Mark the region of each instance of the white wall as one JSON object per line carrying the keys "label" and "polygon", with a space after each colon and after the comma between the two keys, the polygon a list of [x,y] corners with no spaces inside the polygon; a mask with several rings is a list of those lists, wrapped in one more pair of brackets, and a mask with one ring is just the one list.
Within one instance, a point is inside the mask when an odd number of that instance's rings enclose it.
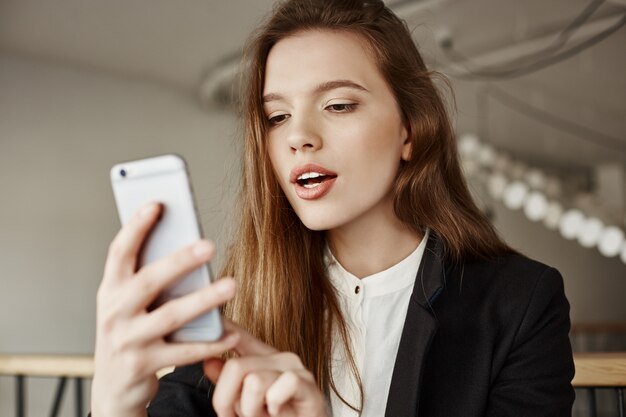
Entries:
{"label": "white wall", "polygon": [[[227,113],[211,113],[201,108],[189,94],[139,80],[125,79],[0,55],[0,353],[68,353],[85,354],[93,352],[95,315],[94,300],[108,244],[119,226],[108,177],[109,168],[118,161],[169,152],[179,153],[188,160],[206,235],[215,237],[223,248],[225,241],[221,233],[237,182],[236,125],[234,117]],[[47,380],[29,381],[29,415],[46,415],[52,400],[54,382]],[[0,415],[13,415],[13,379],[0,376]],[[67,390],[64,411],[70,416],[73,404]]]}

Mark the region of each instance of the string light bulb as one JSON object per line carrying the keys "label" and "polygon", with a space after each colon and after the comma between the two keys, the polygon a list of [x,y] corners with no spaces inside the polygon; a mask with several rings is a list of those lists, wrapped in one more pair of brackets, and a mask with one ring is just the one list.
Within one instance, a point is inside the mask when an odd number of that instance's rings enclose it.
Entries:
{"label": "string light bulb", "polygon": [[598,243],[598,249],[600,253],[604,256],[609,257],[613,257],[618,255],[624,243],[625,239],[624,232],[619,228],[615,226],[609,226],[604,228],[599,238]]}
{"label": "string light bulb", "polygon": [[[541,169],[529,166],[496,149],[492,145],[484,143],[474,134],[465,134],[458,137],[458,148],[465,175],[482,184],[490,197],[496,201],[502,201],[507,208],[513,210],[522,209],[528,219],[535,222],[542,222],[544,226],[550,230],[558,230],[565,239],[578,241],[580,245],[586,248],[597,247],[602,256],[613,257],[619,255],[626,264],[626,236],[623,227],[613,226],[606,227],[600,219],[584,215],[596,211],[598,202],[593,194],[580,191],[572,196],[572,190],[581,188],[580,179],[572,178],[566,183],[559,177],[545,172]],[[577,207],[566,211],[560,201],[564,198],[565,188],[573,206]],[[626,216],[623,223],[626,227]]]}
{"label": "string light bulb", "polygon": [[594,217],[589,218],[585,219],[583,224],[579,231],[577,239],[582,246],[586,248],[591,248],[595,246],[598,242],[601,234],[604,228],[604,224],[598,219]]}
{"label": "string light bulb", "polygon": [[529,169],[525,176],[525,181],[529,184],[531,188],[539,190],[544,190],[546,186],[546,175],[540,169],[534,168],[533,169]]}
{"label": "string light bulb", "polygon": [[463,157],[469,159],[474,159],[481,147],[480,141],[476,135],[472,134],[462,134],[458,139],[458,146],[459,154]]}
{"label": "string light bulb", "polygon": [[529,195],[524,204],[524,212],[528,219],[532,221],[540,221],[545,219],[548,209],[548,202],[544,194],[538,191],[532,191]]}
{"label": "string light bulb", "polygon": [[507,185],[504,191],[503,196],[503,201],[506,207],[512,210],[517,210],[523,207],[525,201],[528,194],[528,186],[524,182],[520,181],[513,181]]}
{"label": "string light bulb", "polygon": [[487,189],[490,195],[494,200],[499,201],[502,199],[505,190],[508,183],[507,178],[502,174],[497,172],[490,175],[487,181]]}
{"label": "string light bulb", "polygon": [[497,154],[493,146],[487,144],[483,144],[480,148],[477,154],[478,163],[486,167],[490,167],[494,166],[497,158]]}
{"label": "string light bulb", "polygon": [[564,238],[568,240],[572,240],[578,237],[578,235],[585,222],[585,217],[582,212],[576,209],[570,209],[563,214],[560,220],[559,225],[559,231]]}
{"label": "string light bulb", "polygon": [[563,208],[561,204],[555,201],[550,201],[547,206],[546,213],[543,223],[549,230],[556,230],[559,228],[560,220],[562,216],[563,212]]}

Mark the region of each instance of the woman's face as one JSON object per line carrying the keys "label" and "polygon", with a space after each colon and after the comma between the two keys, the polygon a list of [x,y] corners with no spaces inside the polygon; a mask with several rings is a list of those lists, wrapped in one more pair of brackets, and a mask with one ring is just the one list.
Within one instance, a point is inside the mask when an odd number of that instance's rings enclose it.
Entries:
{"label": "woman's face", "polygon": [[291,205],[305,226],[313,230],[330,230],[353,224],[361,220],[372,221],[393,217],[393,205],[390,193],[401,159],[409,157],[408,131],[402,119],[395,97],[380,73],[366,43],[357,35],[351,33],[322,30],[302,31],[281,40],[271,49],[267,61],[263,98],[265,114],[268,120],[268,146],[270,158],[279,182]]}

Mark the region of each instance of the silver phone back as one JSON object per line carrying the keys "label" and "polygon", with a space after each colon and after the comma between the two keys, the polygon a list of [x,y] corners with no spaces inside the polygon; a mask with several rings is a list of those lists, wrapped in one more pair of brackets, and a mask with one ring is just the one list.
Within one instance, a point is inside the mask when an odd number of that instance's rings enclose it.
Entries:
{"label": "silver phone back", "polygon": [[[202,237],[193,195],[184,160],[175,154],[155,157],[118,164],[111,169],[111,179],[116,202],[121,222],[125,224],[135,212],[149,202],[160,202],[163,206],[162,217],[146,241],[139,261],[141,266],[162,258],[181,248],[194,243]],[[211,341],[219,339],[224,331],[219,312],[215,309],[199,317],[168,336],[168,340],[176,342]],[[153,305],[156,308],[171,299],[180,297],[209,285],[212,280],[209,265],[203,265],[162,292]]]}

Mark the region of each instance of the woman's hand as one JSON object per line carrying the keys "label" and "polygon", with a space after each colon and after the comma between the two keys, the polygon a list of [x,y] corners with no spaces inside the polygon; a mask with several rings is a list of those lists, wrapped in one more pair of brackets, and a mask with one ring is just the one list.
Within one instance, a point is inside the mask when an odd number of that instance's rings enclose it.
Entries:
{"label": "woman's hand", "polygon": [[205,374],[216,384],[213,396],[213,406],[219,417],[264,417],[269,416],[292,417],[327,417],[327,405],[324,396],[318,388],[314,376],[304,366],[296,353],[280,352],[258,340],[234,324],[225,320],[225,325],[229,332],[241,335],[233,350],[240,356],[224,362],[215,358],[205,360],[204,367]]}
{"label": "woman's hand", "polygon": [[209,310],[220,306],[234,296],[235,288],[233,279],[222,279],[204,289],[166,303],[149,313],[147,309],[163,289],[211,259],[214,253],[214,246],[206,241],[200,241],[171,255],[137,270],[137,258],[144,240],[158,220],[161,208],[159,204],[151,204],[140,210],[120,231],[110,245],[103,279],[97,294],[97,326],[94,375],[91,404],[93,417],[145,416],[147,404],[156,393],[158,383],[155,372],[170,365],[180,366],[219,355],[235,346],[239,339],[239,333],[227,332],[221,340],[213,343],[165,343],[164,337],[181,326]]}

